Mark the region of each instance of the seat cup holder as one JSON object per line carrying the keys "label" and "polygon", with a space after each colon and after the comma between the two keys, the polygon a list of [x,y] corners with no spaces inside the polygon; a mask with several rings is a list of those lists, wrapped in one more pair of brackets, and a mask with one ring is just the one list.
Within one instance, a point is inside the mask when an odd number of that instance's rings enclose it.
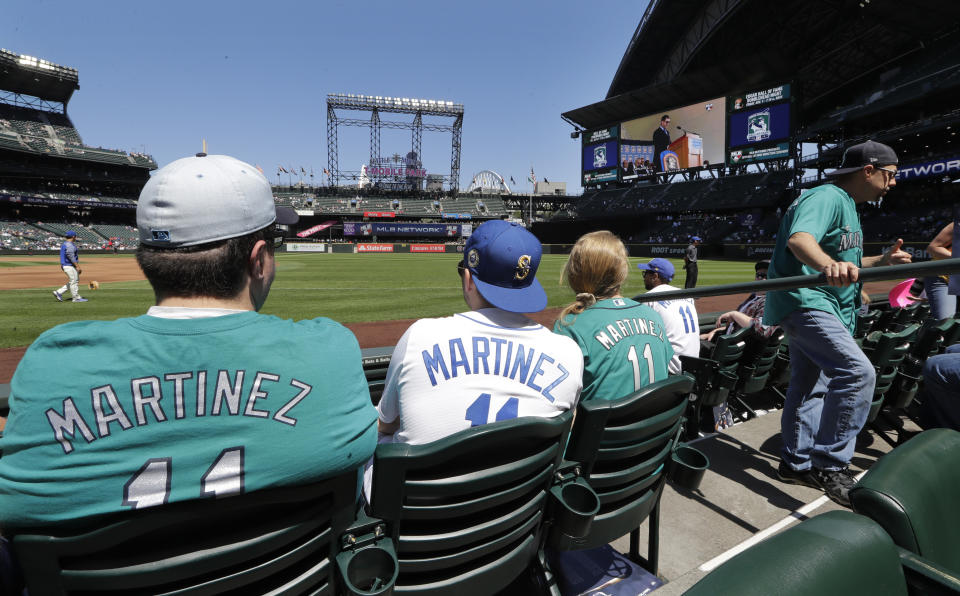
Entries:
{"label": "seat cup holder", "polygon": [[385,596],[393,593],[393,589],[399,570],[398,560],[392,545],[389,541],[381,541],[378,543],[355,550],[341,552],[337,557],[337,561],[345,587],[346,593],[352,596]]}
{"label": "seat cup holder", "polygon": [[600,509],[600,501],[593,489],[582,478],[578,478],[574,481],[555,486],[550,489],[555,528],[564,535],[573,538],[582,538],[589,534],[593,519]]}
{"label": "seat cup holder", "polygon": [[694,447],[681,443],[673,451],[671,455],[669,477],[674,485],[687,490],[693,491],[698,489],[709,465],[709,460],[706,455]]}

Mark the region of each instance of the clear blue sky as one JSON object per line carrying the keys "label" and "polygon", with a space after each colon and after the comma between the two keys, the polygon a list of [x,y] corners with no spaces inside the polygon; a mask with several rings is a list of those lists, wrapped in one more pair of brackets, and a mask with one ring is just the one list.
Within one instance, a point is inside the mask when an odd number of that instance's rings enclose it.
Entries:
{"label": "clear blue sky", "polygon": [[[313,168],[318,178],[327,163],[325,95],[336,92],[455,101],[465,104],[460,185],[466,187],[475,173],[488,168],[516,181],[523,191],[531,165],[540,180],[565,181],[569,192],[580,193],[579,140],[570,139],[571,127],[560,119],[561,113],[602,99],[648,2],[612,0],[603,3],[502,1],[472,2],[372,2],[123,1],[36,0],[6,3],[0,29],[0,47],[79,69],[80,85],[67,110],[86,144],[151,153],[161,165],[200,150],[202,138],[207,140],[208,152],[229,154],[261,166],[273,182],[278,165]],[[358,170],[369,158],[369,129],[340,127],[339,163],[342,170]],[[450,133],[423,133],[423,156],[427,172],[450,174]],[[382,131],[381,153],[385,156],[410,150],[410,131]],[[358,112],[347,112],[348,117],[369,117]],[[384,120],[409,117],[384,114]]]}

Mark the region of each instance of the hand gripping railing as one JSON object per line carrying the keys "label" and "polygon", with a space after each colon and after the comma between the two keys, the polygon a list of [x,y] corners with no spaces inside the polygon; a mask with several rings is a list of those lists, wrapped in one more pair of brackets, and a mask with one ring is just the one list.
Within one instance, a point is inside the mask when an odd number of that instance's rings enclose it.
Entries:
{"label": "hand gripping railing", "polygon": [[[784,290],[827,285],[826,277],[823,273],[747,282],[678,290],[669,292],[669,299],[695,298],[776,290]],[[960,274],[960,258],[887,266],[860,268],[858,281],[865,282],[907,279],[913,277],[917,278],[930,276]],[[632,297],[636,302],[646,302],[666,299],[664,293],[650,292]]]}

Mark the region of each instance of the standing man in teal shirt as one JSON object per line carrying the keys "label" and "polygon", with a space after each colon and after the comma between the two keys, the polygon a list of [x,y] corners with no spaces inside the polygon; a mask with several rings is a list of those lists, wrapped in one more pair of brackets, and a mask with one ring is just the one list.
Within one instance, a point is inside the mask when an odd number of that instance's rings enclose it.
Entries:
{"label": "standing man in teal shirt", "polygon": [[346,328],[326,318],[292,321],[258,313],[268,295],[275,271],[274,249],[283,239],[279,226],[296,223],[295,212],[275,205],[268,180],[254,167],[229,156],[200,154],[172,162],[154,173],[140,195],[136,214],[141,242],[136,259],[155,292],[156,302],[142,317],[68,323],[45,332],[29,348],[11,380],[10,414],[0,446],[0,525],[4,534],[50,525],[75,522],[90,523],[107,514],[205,498],[220,498],[280,486],[296,486],[357,469],[369,459],[376,446],[376,411],[371,402],[356,338]]}
{"label": "standing man in teal shirt", "polygon": [[788,209],[782,221],[768,274],[770,279],[824,272],[828,286],[768,292],[763,321],[767,325],[781,325],[789,338],[791,377],[782,414],[783,453],[778,475],[782,481],[821,489],[834,501],[848,507],[848,491],[856,482],[848,466],[854,452],[856,436],[866,423],[875,383],[874,368],[852,337],[861,287],[858,281],[859,268],[910,262],[910,255],[901,249],[902,239],[882,256],[864,257],[862,232],[856,204],[880,200],[896,182],[898,158],[889,146],[870,140],[847,148],[840,168],[828,175],[835,180],[800,195]]}

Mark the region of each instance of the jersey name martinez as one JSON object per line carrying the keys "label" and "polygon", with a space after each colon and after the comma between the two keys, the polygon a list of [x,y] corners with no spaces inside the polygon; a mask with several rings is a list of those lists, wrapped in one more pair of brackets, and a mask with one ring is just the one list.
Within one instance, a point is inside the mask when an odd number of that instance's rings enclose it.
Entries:
{"label": "jersey name martinez", "polygon": [[523,344],[500,338],[475,336],[468,338],[452,338],[447,343],[446,350],[442,350],[440,344],[434,344],[431,350],[422,350],[422,359],[432,387],[440,382],[456,378],[461,374],[467,375],[476,374],[501,376],[524,384],[538,392],[551,402],[555,402],[555,397],[549,393],[569,376],[568,370],[553,357],[532,347],[526,349]]}
{"label": "jersey name martinez", "polygon": [[606,330],[598,333],[594,338],[608,351],[624,338],[639,335],[649,335],[664,340],[664,330],[653,320],[637,318],[628,318],[618,320],[611,324],[606,325]]}
{"label": "jersey name martinez", "polygon": [[[291,410],[312,391],[312,386],[293,378],[288,382],[293,391],[282,387],[274,390],[271,384],[280,382],[280,375],[268,372],[256,372],[247,392],[242,390],[247,370],[221,370],[213,372],[203,371],[170,373],[162,376],[148,376],[132,379],[124,390],[122,404],[117,388],[111,384],[90,388],[90,397],[94,417],[93,424],[84,419],[72,397],[64,398],[61,412],[51,407],[45,414],[56,439],[67,455],[74,450],[71,440],[79,434],[89,443],[109,436],[113,430],[125,431],[134,427],[134,419],[137,427],[181,419],[190,416],[200,417],[226,414],[273,420],[294,427],[298,420],[290,415]],[[271,415],[259,401],[268,399],[271,392],[282,395],[283,404]]]}

